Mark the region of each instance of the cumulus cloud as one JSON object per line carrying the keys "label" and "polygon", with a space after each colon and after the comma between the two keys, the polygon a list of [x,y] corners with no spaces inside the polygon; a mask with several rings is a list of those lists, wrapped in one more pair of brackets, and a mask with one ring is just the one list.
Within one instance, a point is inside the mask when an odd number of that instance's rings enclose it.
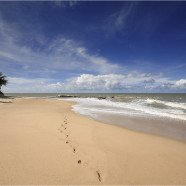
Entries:
{"label": "cumulus cloud", "polygon": [[180,80],[168,82],[169,83],[165,83],[161,85],[161,88],[166,89],[166,88],[170,90],[179,91],[185,90],[186,92],[186,79],[180,79]]}
{"label": "cumulus cloud", "polygon": [[181,87],[186,88],[186,79],[181,79],[177,81],[176,81],[174,85],[176,87]]}
{"label": "cumulus cloud", "polygon": [[[105,90],[116,91],[120,91],[124,90],[127,91],[132,90],[136,91],[142,88],[144,89],[147,88],[144,84],[140,83],[146,81],[148,81],[144,79],[148,76],[149,78],[149,74],[140,74],[134,73],[136,74],[128,74],[124,75],[120,74],[112,74],[102,75],[82,74],[77,77],[67,79],[67,81],[61,86],[61,90],[75,90],[73,91],[80,90],[101,90],[101,91]],[[157,77],[158,79],[157,73],[156,75],[152,74],[150,75],[153,77]],[[155,83],[155,79],[153,82]]]}
{"label": "cumulus cloud", "polygon": [[176,81],[170,80],[165,80],[164,78],[164,81],[159,81],[162,79],[157,80],[160,82],[158,84],[154,86],[154,89],[156,89],[160,91],[161,92],[185,92],[186,90],[186,79],[181,79]]}
{"label": "cumulus cloud", "polygon": [[[153,77],[157,79],[152,82],[152,79],[146,80],[145,74],[128,74],[124,75],[120,74],[95,75],[91,74],[82,74],[73,78],[69,78],[64,82],[57,81],[54,79],[37,78],[33,79],[25,78],[9,77],[8,79],[9,83],[9,87],[3,87],[4,92],[39,92],[46,92],[50,93],[55,92],[109,92],[145,92],[147,91],[156,92],[170,91],[175,92],[181,92],[186,90],[186,79],[181,79],[177,81],[170,81],[165,78]],[[149,83],[144,84],[145,80]]]}
{"label": "cumulus cloud", "polygon": [[67,86],[68,87],[72,89],[79,90],[104,90],[117,88],[118,90],[120,86],[121,88],[121,84],[123,80],[124,76],[120,75],[113,74],[105,75],[97,75],[97,76],[89,74],[82,74],[81,76],[74,78],[69,79],[68,78],[67,83],[68,81]]}

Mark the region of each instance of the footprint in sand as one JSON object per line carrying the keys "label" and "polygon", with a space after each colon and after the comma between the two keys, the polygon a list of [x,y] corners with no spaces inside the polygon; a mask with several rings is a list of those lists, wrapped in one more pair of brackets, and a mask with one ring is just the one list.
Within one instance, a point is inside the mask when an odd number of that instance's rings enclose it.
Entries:
{"label": "footprint in sand", "polygon": [[97,171],[96,172],[99,182],[102,182],[102,178],[100,173],[101,172]]}
{"label": "footprint in sand", "polygon": [[[69,145],[70,145],[71,149],[72,147],[73,153],[77,153],[77,149],[74,147],[72,145],[69,140],[67,141],[64,142]],[[63,126],[63,130],[66,130],[67,129],[66,125],[67,127],[68,121],[66,117],[64,119],[64,124],[61,125],[62,128]],[[84,166],[88,164],[86,162],[82,163],[82,160],[79,159],[77,162],[78,164]],[[100,181],[101,183],[102,179],[100,172],[97,171],[96,173],[99,181]],[[69,133],[65,132],[64,133],[66,140],[68,138],[69,139]]]}

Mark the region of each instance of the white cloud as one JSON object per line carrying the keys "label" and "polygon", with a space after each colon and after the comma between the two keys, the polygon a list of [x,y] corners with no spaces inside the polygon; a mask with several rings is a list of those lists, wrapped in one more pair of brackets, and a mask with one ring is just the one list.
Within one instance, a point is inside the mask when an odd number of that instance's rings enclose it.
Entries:
{"label": "white cloud", "polygon": [[103,73],[107,73],[114,72],[118,71],[124,68],[114,64],[110,63],[106,58],[95,55],[93,55],[89,54],[86,48],[82,46],[78,43],[73,40],[69,39],[66,39],[62,37],[59,37],[51,43],[46,50],[47,51],[48,51],[54,60],[53,65],[53,67],[55,67],[58,69],[62,68],[68,70],[72,69],[70,70],[76,69],[76,70],[80,69],[84,71],[94,72]]}
{"label": "white cloud", "polygon": [[[149,90],[159,91],[163,89],[168,91],[174,90],[172,91],[186,90],[186,80],[182,79],[175,81],[164,78],[162,73],[152,74],[154,73],[144,73],[134,72],[126,74],[126,69],[122,66],[112,63],[107,59],[101,56],[95,54],[91,54],[80,42],[60,36],[53,40],[49,41],[38,33],[34,40],[40,47],[35,48],[31,46],[25,46],[22,42],[23,33],[17,29],[15,25],[6,24],[0,16],[0,38],[1,42],[0,47],[0,63],[1,71],[5,70],[18,74],[20,73],[22,77],[9,77],[9,82],[8,86],[2,88],[7,92],[56,92],[58,87],[63,91],[71,91],[73,92],[87,90],[108,91],[131,91],[135,92]],[[81,74],[77,77],[67,79],[65,83],[57,82],[53,79],[41,78],[30,79],[28,78],[24,78],[23,73],[27,75],[28,73],[41,74],[53,74],[64,71],[73,72]],[[125,20],[130,12],[119,13],[113,18],[117,19],[115,27],[119,28]],[[30,37],[28,32],[26,37]],[[101,74],[99,75],[92,75],[94,74]]]}
{"label": "white cloud", "polygon": [[55,6],[62,8],[71,7],[73,7],[79,2],[75,1],[71,1],[67,0],[69,1],[55,0],[57,1],[54,1]]}
{"label": "white cloud", "polygon": [[175,85],[177,87],[181,87],[186,88],[186,79],[181,79],[177,81],[176,80]]}
{"label": "white cloud", "polygon": [[55,80],[51,79],[41,78],[34,78],[36,79],[27,78],[19,77],[21,78],[13,77],[8,77],[8,85],[5,87],[3,87],[3,91],[9,93],[40,93],[49,92],[47,93],[57,92],[57,87],[62,86],[62,83],[58,82],[56,84]]}
{"label": "white cloud", "polygon": [[120,84],[120,83],[124,77],[125,76],[112,74],[106,75],[99,75],[95,76],[90,74],[83,74],[80,76],[75,78],[69,79],[68,80],[67,88],[68,87],[72,88],[70,89],[87,90],[105,90],[110,89],[119,88]]}
{"label": "white cloud", "polygon": [[[72,39],[68,39],[63,36],[58,36],[56,39],[49,41],[38,33],[32,42],[37,42],[37,48],[30,45],[21,44],[23,39],[21,35],[21,31],[18,31],[16,27],[11,27],[0,18],[0,37],[1,41],[0,50],[0,64],[3,66],[4,63],[9,64],[9,71],[19,71],[23,69],[27,72],[37,72],[39,68],[39,73],[44,73],[48,69],[54,72],[63,70],[85,72],[95,72],[103,74],[104,73],[114,73],[120,70],[124,70],[124,68],[116,64],[111,63],[109,60],[101,56],[96,55],[92,54],[87,50],[85,46],[76,41]],[[29,37],[29,30],[25,37]],[[19,66],[19,69],[14,67]]]}
{"label": "white cloud", "polygon": [[76,1],[69,1],[69,6],[71,7],[75,7],[73,6],[77,5],[78,2]]}
{"label": "white cloud", "polygon": [[31,79],[20,77],[19,78],[15,77],[9,77],[7,78],[9,83],[12,84],[20,85],[25,84],[27,85],[32,84],[43,84],[47,82],[51,81],[51,79],[47,79],[41,78]]}
{"label": "white cloud", "polygon": [[158,79],[158,83],[159,81],[158,85],[155,86],[155,88],[161,91],[172,92],[185,92],[186,90],[186,79],[181,79],[176,81],[170,80],[166,80],[166,78],[162,79]]}
{"label": "white cloud", "polygon": [[164,88],[167,88],[171,90],[178,91],[185,90],[186,92],[186,79],[182,79],[175,81],[171,81],[167,83],[165,83],[160,87]]}
{"label": "white cloud", "polygon": [[125,31],[126,27],[127,29],[128,19],[132,12],[134,8],[134,3],[130,2],[129,4],[124,7],[123,7],[118,11],[110,15],[105,22],[104,26],[103,27],[104,30],[107,31],[108,34],[113,34],[119,31]]}
{"label": "white cloud", "polygon": [[[75,90],[73,91],[80,90],[109,90],[113,91],[124,90],[135,90],[136,88],[143,87],[145,90],[146,85],[143,83],[141,82],[144,82],[146,77],[150,77],[150,74],[140,74],[134,73],[136,74],[129,74],[125,75],[117,74],[97,75],[87,74],[83,74],[77,77],[73,78],[67,79],[67,82],[62,85],[61,90]],[[160,78],[157,75],[151,74],[151,78],[152,77]],[[155,79],[153,82],[155,83]]]}
{"label": "white cloud", "polygon": [[149,80],[144,80],[144,83],[151,83],[151,84],[155,83],[155,80],[153,79],[147,79]]}
{"label": "white cloud", "polygon": [[37,93],[41,92],[42,93],[46,92],[50,93],[55,92],[109,92],[147,92],[145,91],[157,92],[168,91],[177,92],[186,90],[186,79],[181,79],[177,81],[172,81],[153,75],[152,76],[155,80],[151,83],[143,83],[146,81],[151,82],[152,79],[146,80],[144,79],[150,74],[142,74],[128,74],[124,75],[120,74],[95,75],[89,74],[82,74],[77,77],[67,79],[65,82],[56,82],[56,80],[52,79],[39,78],[33,79],[25,78],[9,77],[8,79],[9,83],[7,87],[3,87],[4,92],[33,92]]}

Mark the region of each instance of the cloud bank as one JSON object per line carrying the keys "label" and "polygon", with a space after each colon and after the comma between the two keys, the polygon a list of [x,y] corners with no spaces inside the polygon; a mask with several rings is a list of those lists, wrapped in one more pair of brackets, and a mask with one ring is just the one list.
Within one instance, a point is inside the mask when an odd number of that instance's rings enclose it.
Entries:
{"label": "cloud bank", "polygon": [[[73,92],[71,93],[80,92],[162,92],[162,90],[170,91],[175,92],[183,92],[186,88],[186,79],[181,79],[177,81],[171,81],[165,78],[161,78],[161,74],[139,74],[136,73],[132,74],[123,75],[119,74],[96,75],[88,74],[82,74],[76,77],[67,79],[65,82],[57,82],[53,79],[41,79],[43,78],[31,79],[11,77],[8,78],[9,82],[9,87],[4,87],[4,91],[9,92],[31,92],[35,93],[46,92],[50,93],[55,92],[61,93],[62,92]],[[152,77],[157,80],[152,81]]]}

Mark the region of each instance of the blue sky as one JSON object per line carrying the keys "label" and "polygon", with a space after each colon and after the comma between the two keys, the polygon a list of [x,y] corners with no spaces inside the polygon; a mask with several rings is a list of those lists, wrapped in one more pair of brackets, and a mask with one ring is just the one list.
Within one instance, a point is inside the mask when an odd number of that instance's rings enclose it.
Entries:
{"label": "blue sky", "polygon": [[0,1],[0,71],[8,77],[9,84],[1,89],[5,92],[54,92],[58,91],[63,92],[186,92],[186,6],[186,2],[167,1],[163,2],[157,1],[152,2],[148,1],[143,2],[137,1],[132,2],[126,1],[99,1],[95,2],[91,1],[60,1],[10,2]]}

